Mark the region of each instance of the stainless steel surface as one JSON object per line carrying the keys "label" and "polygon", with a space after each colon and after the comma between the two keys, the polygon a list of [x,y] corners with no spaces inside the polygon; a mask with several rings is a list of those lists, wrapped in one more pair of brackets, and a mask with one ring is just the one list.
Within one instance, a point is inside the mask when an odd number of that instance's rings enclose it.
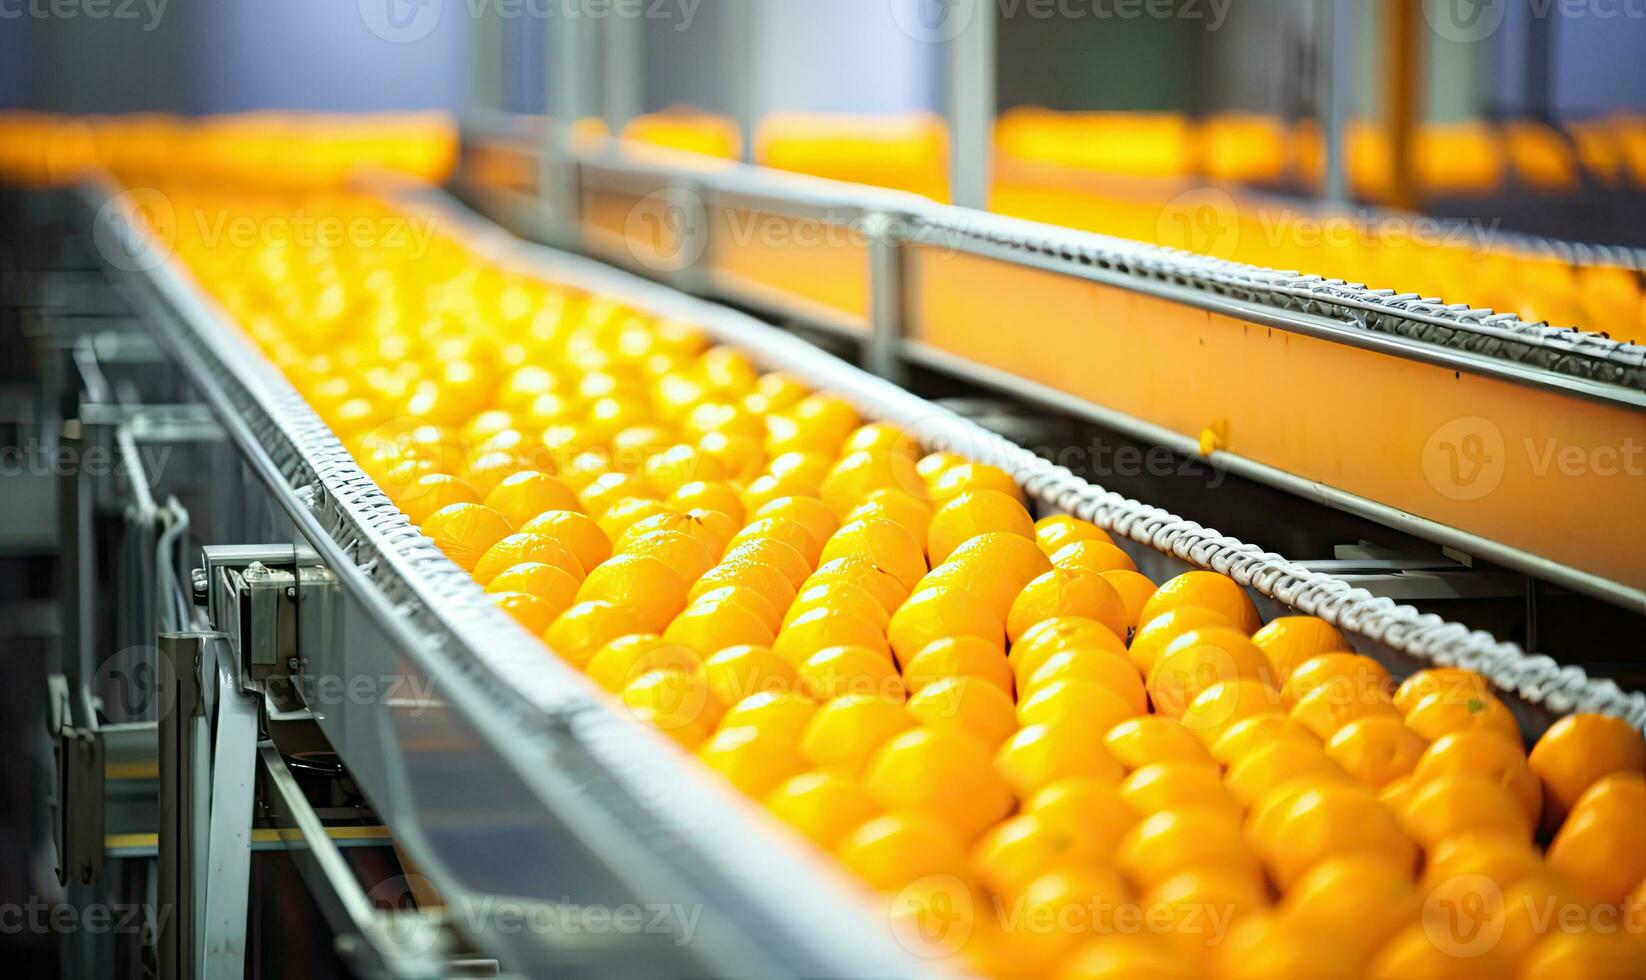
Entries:
{"label": "stainless steel surface", "polygon": [[214,684],[215,715],[209,789],[211,802],[205,854],[199,856],[206,864],[206,887],[198,933],[204,965],[203,975],[214,980],[244,975],[247,958],[247,920],[250,897],[251,839],[259,719],[257,698],[243,691],[238,666],[225,644],[218,644],[216,662],[208,665]]}
{"label": "stainless steel surface", "polygon": [[201,697],[198,676],[205,643],[201,636],[171,633],[159,636],[159,655],[169,710],[161,714],[159,728],[160,822],[158,868],[158,906],[169,914],[159,922],[159,975],[162,980],[188,980],[196,975],[196,911],[199,898],[193,869],[198,854],[195,799],[196,729]]}
{"label": "stainless steel surface", "polygon": [[996,108],[996,20],[999,15],[994,0],[914,0],[921,26],[930,28],[937,38],[949,38],[944,45],[946,105],[950,146],[950,198],[959,207],[986,208],[991,180]]}

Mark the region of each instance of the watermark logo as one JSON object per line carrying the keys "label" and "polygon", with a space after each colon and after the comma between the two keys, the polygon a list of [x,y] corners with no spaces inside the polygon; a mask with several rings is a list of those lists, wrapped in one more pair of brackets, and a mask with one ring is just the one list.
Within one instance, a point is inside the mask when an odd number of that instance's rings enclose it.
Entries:
{"label": "watermark logo", "polygon": [[1490,420],[1477,415],[1454,419],[1434,431],[1425,443],[1421,458],[1422,470],[1430,485],[1441,494],[1456,501],[1474,501],[1492,493],[1499,485],[1505,473],[1507,454],[1502,430]]}
{"label": "watermark logo", "polygon": [[1156,241],[1163,246],[1227,260],[1233,258],[1240,239],[1240,213],[1235,201],[1227,192],[1217,188],[1201,187],[1180,193],[1168,203],[1157,218]]}
{"label": "watermark logo", "polygon": [[99,254],[113,267],[128,272],[148,272],[161,265],[170,253],[176,236],[176,211],[169,197],[154,188],[132,188],[113,195],[98,208],[93,224],[93,243]]}
{"label": "watermark logo", "polygon": [[679,272],[693,266],[701,259],[707,244],[708,216],[703,200],[695,192],[683,187],[668,187],[650,193],[636,202],[625,218],[624,239],[629,254],[641,266],[659,273]]}
{"label": "watermark logo", "polygon": [[1504,24],[1510,0],[1423,0],[1423,11],[1430,28],[1438,36],[1453,43],[1471,44],[1493,36]]}
{"label": "watermark logo", "polygon": [[358,7],[363,23],[372,34],[387,42],[405,44],[420,41],[431,35],[441,21],[443,0],[358,0]]}
{"label": "watermark logo", "polygon": [[921,958],[934,959],[947,957],[964,948],[971,938],[976,919],[973,893],[964,880],[952,875],[935,874],[921,877],[900,889],[889,901],[888,915],[894,938],[905,950]]}
{"label": "watermark logo", "polygon": [[1502,937],[1505,924],[1505,907],[1503,891],[1494,880],[1484,875],[1472,874],[1451,878],[1432,891],[1425,902],[1422,913],[1423,928],[1431,943],[1439,950],[1457,959],[1470,959],[1486,954],[1497,946]]}
{"label": "watermark logo", "polygon": [[960,36],[976,17],[976,5],[993,0],[891,0],[891,11],[893,19],[902,32],[915,41],[930,44],[946,43]]}
{"label": "watermark logo", "polygon": [[92,692],[101,700],[103,712],[115,723],[158,720],[168,716],[175,702],[174,668],[156,647],[139,645],[121,649],[102,661],[94,674]]}
{"label": "watermark logo", "polygon": [[437,915],[424,907],[424,903],[436,900],[437,892],[431,881],[416,875],[398,875],[383,880],[367,891],[366,896],[373,906],[383,913],[380,917],[383,929],[394,946],[392,955],[399,957],[417,957],[429,953],[441,939]]}

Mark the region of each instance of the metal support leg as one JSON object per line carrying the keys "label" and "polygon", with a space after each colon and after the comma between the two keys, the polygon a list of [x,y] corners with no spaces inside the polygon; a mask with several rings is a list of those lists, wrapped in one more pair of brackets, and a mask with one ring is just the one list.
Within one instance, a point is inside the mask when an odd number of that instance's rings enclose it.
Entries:
{"label": "metal support leg", "polygon": [[198,634],[167,633],[159,636],[163,691],[159,730],[160,821],[158,867],[159,962],[161,980],[192,980],[195,975],[194,911],[196,899],[194,846],[196,838],[195,813],[196,723],[201,714],[201,692],[198,678],[204,639]]}
{"label": "metal support leg", "polygon": [[903,309],[903,280],[901,258],[901,241],[895,219],[885,214],[870,214],[864,222],[869,237],[869,253],[871,316],[871,331],[865,342],[865,367],[881,377],[901,385],[906,376],[902,355]]}
{"label": "metal support leg", "polygon": [[[945,45],[947,55],[946,78],[950,149],[950,198],[957,206],[986,209],[991,178],[993,129],[996,107],[996,4],[987,0],[973,0],[966,9],[971,13],[962,30]],[[944,16],[960,16],[956,10],[950,10]]]}
{"label": "metal support leg", "polygon": [[[207,878],[201,934],[205,977],[220,978],[243,975],[246,955],[246,928],[249,893],[251,827],[256,778],[258,729],[258,700],[237,689],[234,664],[223,654],[215,665],[217,703],[215,733],[211,764],[211,801],[206,856]],[[217,644],[220,653],[227,654],[227,645]]]}

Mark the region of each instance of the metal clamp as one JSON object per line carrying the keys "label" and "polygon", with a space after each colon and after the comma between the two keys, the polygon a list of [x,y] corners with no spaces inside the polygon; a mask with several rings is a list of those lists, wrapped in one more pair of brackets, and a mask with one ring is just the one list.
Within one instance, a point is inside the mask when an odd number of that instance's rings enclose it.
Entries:
{"label": "metal clamp", "polygon": [[104,862],[104,744],[96,727],[75,725],[69,684],[63,675],[55,674],[48,678],[50,705],[49,721],[57,780],[52,805],[58,881],[65,886],[74,880],[87,885],[101,877]]}

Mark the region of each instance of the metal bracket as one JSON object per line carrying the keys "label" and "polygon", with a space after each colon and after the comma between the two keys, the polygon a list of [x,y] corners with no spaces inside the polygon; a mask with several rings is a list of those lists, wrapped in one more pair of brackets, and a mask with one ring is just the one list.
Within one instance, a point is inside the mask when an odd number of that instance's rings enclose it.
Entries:
{"label": "metal bracket", "polygon": [[100,879],[104,863],[104,744],[98,729],[74,724],[70,689],[66,678],[59,673],[48,677],[50,731],[52,736],[56,777],[53,822],[59,884],[69,885],[72,881],[88,884]]}
{"label": "metal bracket", "polygon": [[203,549],[203,565],[194,572],[193,589],[196,603],[205,603],[212,626],[227,635],[238,656],[239,688],[265,694],[276,709],[290,710],[301,706],[301,695],[295,680],[304,667],[300,639],[299,609],[306,596],[327,596],[334,579],[324,567],[307,560],[289,545],[208,546]]}

